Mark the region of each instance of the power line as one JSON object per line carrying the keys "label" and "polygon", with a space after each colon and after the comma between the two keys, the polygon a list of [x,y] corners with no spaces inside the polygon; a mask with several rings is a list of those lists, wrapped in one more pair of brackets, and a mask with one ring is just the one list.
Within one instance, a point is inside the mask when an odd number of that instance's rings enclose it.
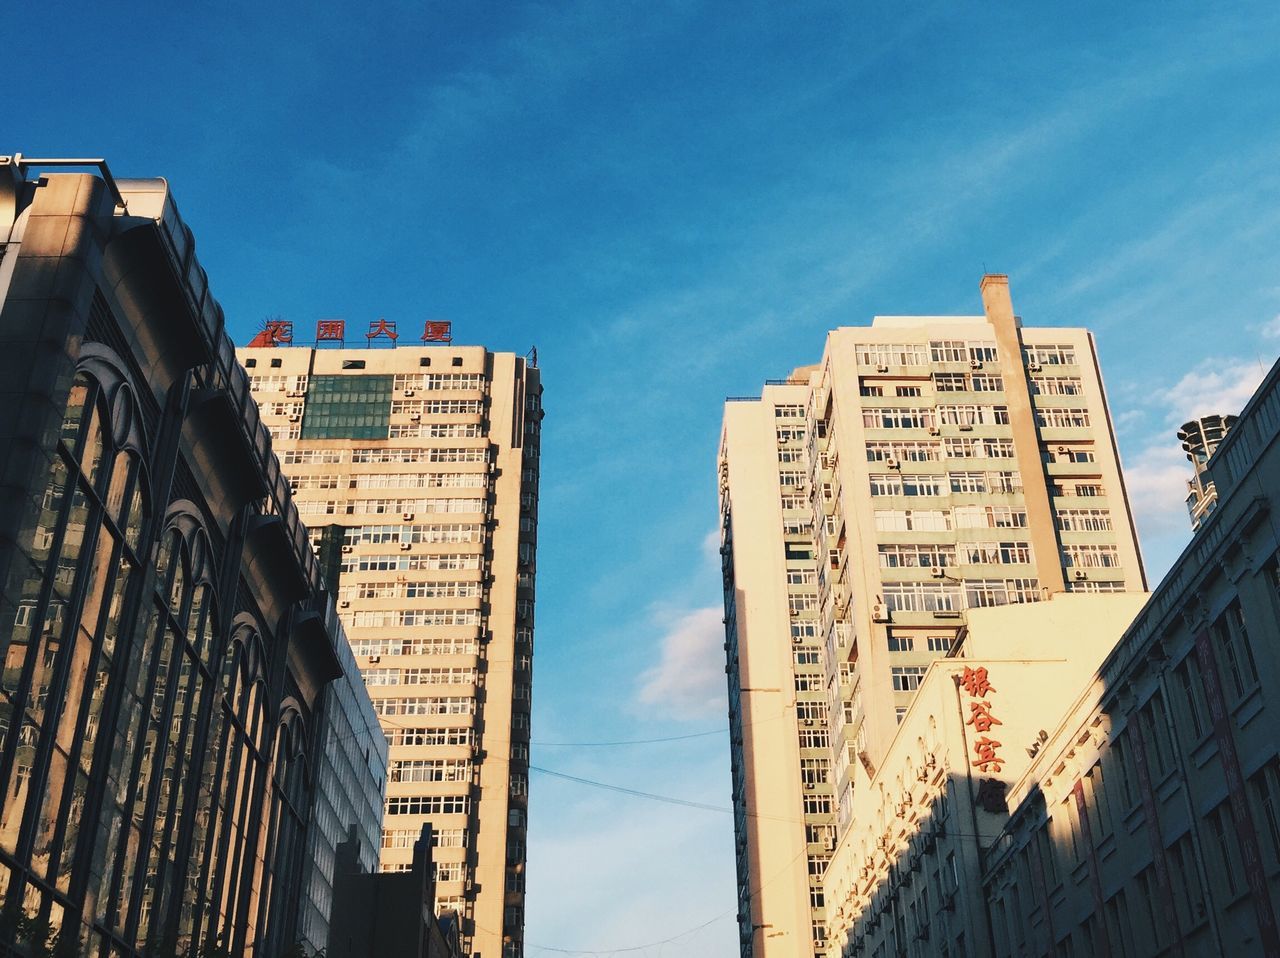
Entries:
{"label": "power line", "polygon": [[530,765],[530,770],[577,783],[655,801],[676,805],[723,813],[732,814],[732,808],[704,803],[632,789],[621,786],[596,781],[541,767]]}

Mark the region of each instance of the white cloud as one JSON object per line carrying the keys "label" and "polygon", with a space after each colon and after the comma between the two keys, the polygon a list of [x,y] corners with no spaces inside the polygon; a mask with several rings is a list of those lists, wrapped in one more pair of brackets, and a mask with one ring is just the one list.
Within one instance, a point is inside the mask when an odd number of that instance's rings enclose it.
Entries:
{"label": "white cloud", "polygon": [[1280,339],[1280,313],[1260,326],[1260,331],[1263,337],[1267,339]]}
{"label": "white cloud", "polygon": [[721,562],[720,556],[721,532],[720,528],[712,528],[702,540],[702,551],[705,559],[719,569]]}
{"label": "white cloud", "polygon": [[1143,542],[1149,537],[1169,534],[1184,529],[1190,536],[1190,525],[1185,505],[1187,482],[1193,470],[1172,434],[1167,442],[1152,443],[1146,446],[1131,460],[1125,461],[1124,476],[1130,502]]}
{"label": "white cloud", "polygon": [[671,623],[661,641],[661,655],[659,663],[641,675],[637,698],[642,704],[661,707],[674,718],[689,719],[712,716],[725,710],[725,693],[722,610],[713,606],[685,612]]}
{"label": "white cloud", "polygon": [[1205,360],[1187,373],[1173,386],[1158,392],[1157,397],[1168,412],[1167,422],[1178,424],[1200,416],[1212,414],[1238,414],[1261,382],[1266,372],[1258,360],[1211,358]]}

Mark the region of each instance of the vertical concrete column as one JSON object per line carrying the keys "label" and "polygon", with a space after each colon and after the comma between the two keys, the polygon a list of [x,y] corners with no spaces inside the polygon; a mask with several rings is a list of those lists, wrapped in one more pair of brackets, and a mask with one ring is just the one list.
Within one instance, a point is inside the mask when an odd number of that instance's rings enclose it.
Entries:
{"label": "vertical concrete column", "polygon": [[1007,275],[987,274],[982,279],[980,288],[986,317],[995,331],[1016,458],[1021,472],[1024,496],[1038,580],[1051,594],[1065,591],[1061,554],[1031,396],[1028,375],[1023,359],[1020,325],[1013,311]]}

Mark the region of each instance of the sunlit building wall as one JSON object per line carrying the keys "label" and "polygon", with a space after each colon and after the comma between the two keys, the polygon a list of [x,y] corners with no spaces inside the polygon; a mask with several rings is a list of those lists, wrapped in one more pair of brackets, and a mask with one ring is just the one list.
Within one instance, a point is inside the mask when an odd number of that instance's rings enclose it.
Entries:
{"label": "sunlit building wall", "polygon": [[1280,891],[1280,761],[1275,704],[1280,698],[1280,443],[1280,367],[1277,363],[1207,463],[1217,493],[1217,506],[1201,519],[1199,531],[1086,689],[1051,731],[1032,765],[1008,793],[1012,816],[985,856],[984,890],[993,914],[994,954],[1058,953],[1280,955],[1277,902]]}
{"label": "sunlit building wall", "polygon": [[464,345],[398,346],[384,333],[368,348],[263,346],[239,350],[256,397],[338,600],[338,609],[391,748],[380,859],[383,871],[408,870],[423,822],[433,828],[437,910],[459,913],[464,946],[475,958],[522,955],[541,396],[539,370],[523,357]]}
{"label": "sunlit building wall", "polygon": [[828,717],[817,603],[817,569],[812,540],[812,517],[805,488],[804,447],[807,383],[766,385],[761,399],[730,402],[726,407],[719,466],[727,662],[740,949],[742,956],[810,956],[825,939],[825,911],[822,905],[820,879],[835,840]]}
{"label": "sunlit building wall", "polygon": [[831,958],[900,954],[975,958],[991,954],[993,938],[983,888],[983,861],[1007,822],[1006,794],[1024,775],[1051,732],[1146,600],[1146,594],[1074,595],[1060,593],[1046,602],[974,610],[955,655],[932,662],[886,754],[872,777],[862,767],[855,771],[853,823],[842,835],[824,879]]}
{"label": "sunlit building wall", "polygon": [[[817,603],[804,606],[801,621],[816,625],[822,651],[824,718],[831,751],[827,784],[815,785],[816,796],[834,793],[838,834],[853,822],[855,769],[873,775],[931,662],[951,650],[972,609],[1038,602],[1058,593],[1141,592],[1145,580],[1093,338],[1085,328],[1027,328],[1014,313],[1005,276],[987,275],[981,285],[984,313],[977,316],[881,316],[867,326],[831,330],[820,363],[796,371],[787,385],[767,386],[761,401],[727,403],[720,461],[722,517],[731,517],[732,551],[727,556],[725,585],[731,715],[744,693],[763,707],[768,688],[813,690],[813,677],[779,672],[777,683],[742,679],[741,663],[754,655],[777,664],[789,660],[790,628],[788,550],[809,560]],[[810,764],[786,750],[754,746],[746,729],[731,745],[747,817],[758,782],[789,795],[790,835],[774,855],[805,869],[817,889],[827,851],[801,847],[795,831],[808,823],[800,777]],[[748,865],[766,828],[738,823],[740,917],[744,955],[770,948],[769,932],[791,924],[761,908],[766,899],[782,900],[779,878],[757,892]],[[805,421],[761,426],[784,389],[790,406],[805,406]],[[792,528],[789,543],[764,539],[754,530]],[[741,602],[742,586],[772,599],[767,606]],[[821,892],[804,890],[813,908],[823,908]],[[815,935],[822,941],[822,912],[813,911]],[[797,910],[795,880],[786,911]]]}
{"label": "sunlit building wall", "polygon": [[[161,179],[115,181],[101,163],[100,176],[39,171],[0,157],[0,464],[0,658],[0,952],[143,957],[224,953],[275,958],[331,920],[333,894],[307,880],[309,849],[316,850],[317,787],[329,770],[317,746],[321,725],[357,727],[376,721],[365,699],[326,700],[325,689],[342,674],[345,639],[256,404],[169,188]],[[378,794],[384,774],[376,759],[337,772],[347,793]],[[380,807],[373,804],[350,824],[376,832]]]}

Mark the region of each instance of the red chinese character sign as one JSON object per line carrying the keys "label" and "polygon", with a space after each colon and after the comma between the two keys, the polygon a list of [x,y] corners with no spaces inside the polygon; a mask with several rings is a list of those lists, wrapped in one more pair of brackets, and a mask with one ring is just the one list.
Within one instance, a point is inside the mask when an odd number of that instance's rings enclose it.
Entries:
{"label": "red chinese character sign", "polygon": [[[964,724],[971,726],[975,736],[972,743],[973,759],[971,763],[974,768],[983,773],[1000,773],[1006,761],[997,752],[1004,744],[988,734],[1004,723],[994,714],[990,696],[998,691],[991,683],[988,671],[985,667],[974,668],[966,666],[956,683],[968,696],[968,717]],[[986,783],[994,780],[989,779],[980,784],[980,795],[984,791],[989,798],[993,786]],[[978,801],[981,807],[996,804],[994,800],[985,803]]]}
{"label": "red chinese character sign", "polygon": [[341,343],[345,343],[345,321],[340,319],[318,320],[316,330],[316,343],[329,341]]}
{"label": "red chinese character sign", "polygon": [[278,319],[267,319],[264,324],[263,329],[249,342],[248,346],[257,348],[266,347],[272,347],[291,343],[293,339],[293,324],[289,321]]}
{"label": "red chinese character sign", "polygon": [[447,344],[452,342],[451,327],[451,322],[443,321],[426,321],[421,338],[422,342],[441,343]]}
{"label": "red chinese character sign", "polygon": [[398,336],[396,322],[389,322],[381,318],[376,321],[370,322],[368,331],[365,338],[371,343],[373,339],[384,337],[388,338],[394,346]]}

